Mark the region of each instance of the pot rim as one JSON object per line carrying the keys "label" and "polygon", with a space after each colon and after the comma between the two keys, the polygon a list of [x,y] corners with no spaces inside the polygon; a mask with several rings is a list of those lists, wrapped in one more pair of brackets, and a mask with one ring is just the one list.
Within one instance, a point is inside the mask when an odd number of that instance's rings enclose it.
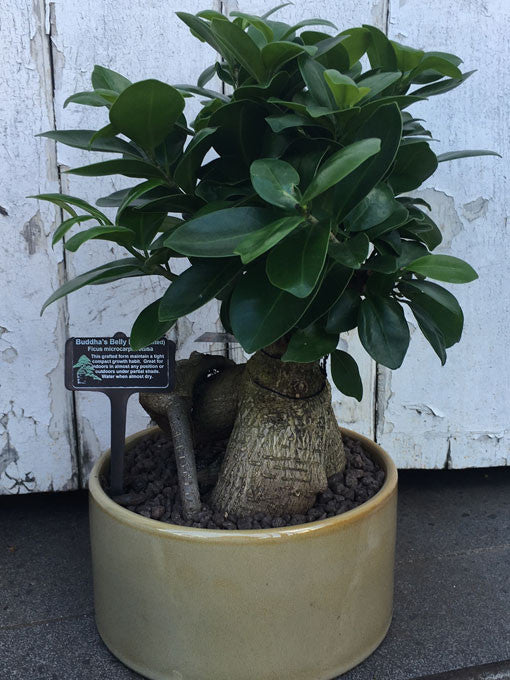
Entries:
{"label": "pot rim", "polygon": [[[296,539],[315,536],[335,530],[339,530],[352,523],[361,521],[387,504],[397,492],[398,474],[395,464],[387,452],[372,440],[354,431],[340,427],[342,433],[361,442],[364,447],[374,456],[385,471],[385,479],[381,488],[374,496],[357,507],[336,516],[299,525],[270,529],[235,530],[209,529],[181,526],[144,517],[117,504],[104,491],[100,482],[100,476],[109,461],[110,453],[109,449],[95,462],[89,477],[89,496],[101,509],[116,521],[144,532],[156,534],[164,538],[174,538],[191,541],[222,543],[250,543],[262,540]],[[153,427],[138,432],[126,438],[126,448],[135,443],[138,439],[156,432],[161,428]]]}

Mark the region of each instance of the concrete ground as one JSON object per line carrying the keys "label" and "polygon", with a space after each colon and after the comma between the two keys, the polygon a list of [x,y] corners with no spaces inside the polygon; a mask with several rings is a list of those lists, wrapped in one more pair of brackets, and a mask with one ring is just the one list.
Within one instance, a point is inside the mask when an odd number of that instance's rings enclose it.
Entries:
{"label": "concrete ground", "polygon": [[[433,676],[439,680],[507,680],[510,676],[510,581],[510,468],[460,471],[406,471],[401,473],[394,619],[386,640],[369,659],[343,676],[341,680],[408,680]],[[0,497],[0,680],[127,680],[141,677],[118,662],[101,642],[94,625],[88,537],[87,498],[85,493]]]}

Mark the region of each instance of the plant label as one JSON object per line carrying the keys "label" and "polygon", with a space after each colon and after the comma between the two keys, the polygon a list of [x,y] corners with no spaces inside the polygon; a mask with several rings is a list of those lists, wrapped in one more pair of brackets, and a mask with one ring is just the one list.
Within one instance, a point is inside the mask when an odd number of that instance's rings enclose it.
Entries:
{"label": "plant label", "polygon": [[125,427],[127,403],[130,396],[137,392],[170,392],[175,386],[175,343],[165,338],[156,341],[141,350],[133,351],[129,345],[129,338],[124,334],[119,332],[112,337],[73,337],[67,340],[65,351],[65,387],[73,391],[93,391],[105,393],[111,401],[111,438],[110,483],[112,495],[122,494],[123,489]]}

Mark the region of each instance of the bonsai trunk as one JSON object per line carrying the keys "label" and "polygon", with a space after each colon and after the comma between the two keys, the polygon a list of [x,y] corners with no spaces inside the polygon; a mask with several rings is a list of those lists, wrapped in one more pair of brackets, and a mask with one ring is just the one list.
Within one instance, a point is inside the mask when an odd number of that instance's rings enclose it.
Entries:
{"label": "bonsai trunk", "polygon": [[217,511],[244,517],[259,512],[278,516],[305,513],[314,503],[316,495],[327,487],[327,477],[343,469],[345,460],[341,436],[331,404],[331,392],[327,378],[317,362],[307,364],[284,362],[279,360],[287,346],[283,340],[253,354],[246,365],[241,382],[237,414],[218,481],[212,495],[212,503]]}

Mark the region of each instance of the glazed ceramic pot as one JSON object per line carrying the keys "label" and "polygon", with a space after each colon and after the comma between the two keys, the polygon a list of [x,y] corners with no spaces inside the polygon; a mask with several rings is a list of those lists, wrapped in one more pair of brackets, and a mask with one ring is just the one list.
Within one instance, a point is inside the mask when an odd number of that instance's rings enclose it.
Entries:
{"label": "glazed ceramic pot", "polygon": [[[397,488],[397,469],[386,452],[367,438],[345,429],[347,435],[358,440],[387,473],[382,489],[366,503],[337,517],[288,528],[233,531],[188,528],[147,519],[116,504],[103,492],[99,480],[108,463],[108,452],[95,465],[90,476],[90,517],[96,620],[101,637],[112,653],[129,667],[154,680],[330,680],[361,662],[382,642],[390,623],[392,611]],[[150,429],[127,439],[128,446],[149,433]]]}

